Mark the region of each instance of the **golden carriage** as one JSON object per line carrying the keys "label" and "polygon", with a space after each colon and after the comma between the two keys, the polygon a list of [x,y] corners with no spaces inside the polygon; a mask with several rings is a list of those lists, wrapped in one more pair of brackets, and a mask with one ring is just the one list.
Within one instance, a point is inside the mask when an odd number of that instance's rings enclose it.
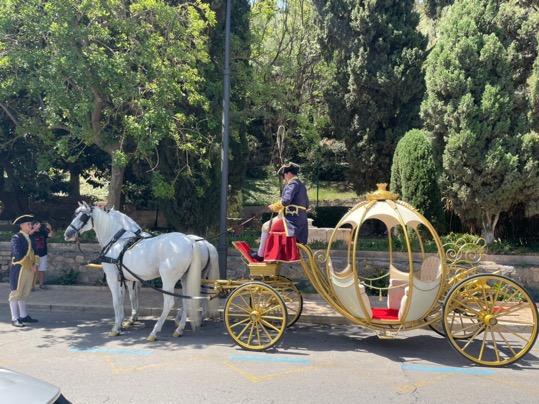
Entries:
{"label": "golden carriage", "polygon": [[[300,263],[307,277],[320,296],[336,311],[354,323],[374,331],[382,338],[393,338],[400,332],[428,326],[438,333],[447,337],[452,347],[468,359],[481,365],[494,366],[507,365],[521,358],[532,348],[538,333],[537,309],[530,294],[515,281],[497,273],[478,273],[481,245],[462,244],[446,250],[432,225],[415,209],[386,190],[384,184],[349,211],[336,226],[326,251],[314,252],[307,246],[298,244],[301,255]],[[276,345],[282,338],[287,327],[295,323],[300,316],[303,304],[301,294],[293,282],[279,275],[280,262],[256,262],[250,258],[248,245],[237,241],[234,246],[240,251],[249,268],[249,280],[218,280],[211,285],[217,290],[228,295],[224,309],[225,326],[232,339],[242,348],[250,350],[266,350]],[[387,235],[389,265],[382,274],[369,274],[367,261],[362,255],[364,239],[362,229],[373,223],[384,228]],[[347,228],[350,235],[345,256],[333,250],[338,232],[341,228]],[[406,260],[397,260],[395,251],[397,247],[406,252]],[[433,245],[436,253],[426,253],[427,245]]]}

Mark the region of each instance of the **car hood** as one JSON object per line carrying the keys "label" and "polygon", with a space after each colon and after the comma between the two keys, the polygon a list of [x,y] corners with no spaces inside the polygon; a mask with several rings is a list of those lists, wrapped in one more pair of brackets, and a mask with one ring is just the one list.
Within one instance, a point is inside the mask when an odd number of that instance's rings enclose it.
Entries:
{"label": "car hood", "polygon": [[0,396],[5,402],[20,403],[53,403],[60,395],[60,391],[58,387],[30,376],[13,371],[4,368],[0,368]]}

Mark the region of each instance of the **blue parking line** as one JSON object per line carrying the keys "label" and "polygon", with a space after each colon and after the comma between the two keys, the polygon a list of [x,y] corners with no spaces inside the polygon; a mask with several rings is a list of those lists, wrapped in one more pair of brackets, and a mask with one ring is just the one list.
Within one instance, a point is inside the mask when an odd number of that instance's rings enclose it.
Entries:
{"label": "blue parking line", "polygon": [[304,365],[312,365],[312,360],[303,358],[283,357],[263,354],[261,355],[230,355],[229,358],[232,361],[244,361],[249,362],[282,363]]}
{"label": "blue parking line", "polygon": [[88,348],[71,348],[69,352],[100,353],[104,353],[117,355],[138,356],[147,356],[151,355],[152,351],[151,350],[143,349],[118,348],[111,348],[93,347]]}
{"label": "blue parking line", "polygon": [[407,371],[429,372],[432,373],[451,373],[473,375],[483,376],[487,376],[492,375],[496,373],[493,369],[479,368],[463,368],[455,367],[433,366],[403,363],[401,366],[401,369]]}

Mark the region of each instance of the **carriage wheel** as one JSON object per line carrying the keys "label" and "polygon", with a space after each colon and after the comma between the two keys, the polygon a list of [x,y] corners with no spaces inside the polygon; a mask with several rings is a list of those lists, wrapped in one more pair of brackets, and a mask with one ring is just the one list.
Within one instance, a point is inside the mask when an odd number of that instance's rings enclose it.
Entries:
{"label": "carriage wheel", "polygon": [[229,334],[238,345],[247,350],[260,351],[268,349],[277,344],[283,337],[287,322],[287,310],[284,300],[275,289],[268,285],[261,282],[249,282],[239,287],[232,292],[225,303],[224,312],[225,325]]}
{"label": "carriage wheel", "polygon": [[444,330],[453,348],[470,360],[481,365],[490,366],[500,366],[512,363],[524,356],[532,347],[537,337],[538,331],[538,314],[533,300],[526,290],[509,278],[498,275],[486,275],[482,274],[468,278],[459,283],[452,288],[446,298],[443,311],[443,318]]}
{"label": "carriage wheel", "polygon": [[[436,333],[441,336],[446,337],[446,335],[443,328],[443,323],[441,315],[440,318],[440,319],[429,324],[428,325],[429,328]],[[438,312],[437,316],[441,314]],[[428,321],[428,319],[425,319],[425,321]]]}
{"label": "carriage wheel", "polygon": [[[440,309],[437,315],[441,317],[437,320],[427,325],[433,331],[439,335],[443,337],[447,337],[444,329],[443,322],[443,309]],[[466,330],[462,331],[459,335],[453,337],[456,339],[465,339],[474,334],[474,330],[470,329],[471,330]],[[463,318],[465,317],[469,318],[466,313],[462,311],[456,310],[455,316],[456,315]],[[468,321],[478,321],[472,318]]]}
{"label": "carriage wheel", "polygon": [[287,310],[287,327],[290,327],[297,322],[302,312],[303,302],[302,294],[293,282],[288,278],[281,276],[277,276],[276,282],[271,284],[278,292],[284,300]]}

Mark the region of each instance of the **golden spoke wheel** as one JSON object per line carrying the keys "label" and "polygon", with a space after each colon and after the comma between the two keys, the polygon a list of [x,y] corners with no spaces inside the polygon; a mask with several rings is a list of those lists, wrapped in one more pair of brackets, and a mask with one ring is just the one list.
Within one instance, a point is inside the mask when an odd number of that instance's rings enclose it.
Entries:
{"label": "golden spoke wheel", "polygon": [[249,282],[239,287],[232,292],[225,303],[224,312],[225,325],[229,334],[238,345],[247,350],[260,351],[268,349],[279,343],[287,326],[287,311],[285,303],[277,291],[270,286],[261,282]]}
{"label": "golden spoke wheel", "polygon": [[[439,335],[447,338],[444,328],[443,319],[443,308],[436,313],[439,319],[429,324],[428,323],[428,327]],[[456,309],[455,314],[457,321],[462,322],[476,323],[479,321],[473,317],[468,315],[460,309]],[[468,329],[463,329],[458,335],[454,335],[454,339],[464,339],[468,338],[474,334],[475,330],[472,327]],[[424,321],[429,321],[430,319],[428,318]]]}
{"label": "golden spoke wheel", "polygon": [[275,281],[270,282],[270,285],[277,290],[285,303],[287,310],[287,327],[289,327],[296,323],[302,313],[303,303],[303,299],[300,291],[290,279],[282,276],[277,276]]}
{"label": "golden spoke wheel", "polygon": [[524,356],[533,346],[538,334],[538,316],[535,304],[528,292],[515,282],[505,276],[481,274],[468,278],[453,287],[446,298],[443,313],[443,319],[444,331],[454,349],[470,360],[481,365],[490,366],[500,366],[512,363]]}

